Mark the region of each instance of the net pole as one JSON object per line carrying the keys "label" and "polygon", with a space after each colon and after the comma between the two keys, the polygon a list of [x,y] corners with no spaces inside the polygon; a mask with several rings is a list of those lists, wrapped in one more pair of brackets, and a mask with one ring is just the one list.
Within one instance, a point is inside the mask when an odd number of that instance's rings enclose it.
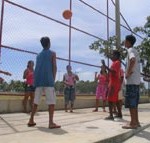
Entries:
{"label": "net pole", "polygon": [[120,40],[121,42],[120,38],[121,40],[120,36],[121,38],[120,33],[120,5],[119,0],[115,0],[116,6],[115,4],[115,9],[116,23],[116,49],[119,49],[120,47]]}
{"label": "net pole", "polygon": [[[72,20],[71,19],[73,18],[70,18],[69,21],[69,66],[71,63],[71,37],[72,31],[71,30]],[[72,0],[70,0],[70,11],[72,11]]]}
{"label": "net pole", "polygon": [[0,62],[1,60],[1,55],[2,41],[2,35],[3,31],[2,33],[3,28],[3,24],[4,12],[4,0],[2,0],[1,10],[1,14],[0,25]]}

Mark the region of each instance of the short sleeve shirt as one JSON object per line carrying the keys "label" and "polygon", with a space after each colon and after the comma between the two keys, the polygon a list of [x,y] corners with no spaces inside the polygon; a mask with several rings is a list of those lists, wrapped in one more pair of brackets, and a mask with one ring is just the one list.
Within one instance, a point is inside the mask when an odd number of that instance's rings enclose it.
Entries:
{"label": "short sleeve shirt", "polygon": [[110,77],[108,78],[110,78],[109,85],[111,84],[112,86],[116,85],[114,86],[119,87],[120,85],[120,74],[121,64],[119,60],[115,61],[114,61],[111,66],[111,69],[115,71],[114,75],[113,73],[110,73]]}
{"label": "short sleeve shirt", "polygon": [[126,79],[126,84],[130,84],[131,86],[131,84],[138,85],[140,84],[140,61],[139,54],[135,48],[129,48],[128,50],[127,65],[127,70],[130,63],[130,60],[133,58],[135,58],[135,64],[133,68],[133,72],[130,77],[129,75],[129,78]]}

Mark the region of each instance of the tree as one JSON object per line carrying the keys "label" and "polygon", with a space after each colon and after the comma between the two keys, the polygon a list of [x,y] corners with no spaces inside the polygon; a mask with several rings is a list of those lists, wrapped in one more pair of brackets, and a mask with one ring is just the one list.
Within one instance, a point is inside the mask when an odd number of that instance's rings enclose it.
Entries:
{"label": "tree", "polygon": [[[140,44],[141,45],[136,46],[135,48],[139,51],[142,65],[143,67],[142,71],[143,71],[142,75],[145,76],[142,78],[146,81],[150,81],[150,15],[148,18],[147,16],[147,21],[144,27],[135,27],[133,31],[137,33],[143,34],[141,35],[145,37],[144,38]],[[114,36],[112,37],[111,37],[107,40],[98,40],[93,42],[89,47],[92,50],[98,51],[100,54],[104,54],[105,57],[110,58],[111,58],[111,54],[113,49],[115,48],[116,42],[116,37]],[[121,47],[117,47],[121,54],[121,60],[124,60],[127,54],[126,49],[125,49]]]}
{"label": "tree", "polygon": [[108,40],[103,40],[101,39],[93,42],[89,47],[91,50],[94,50],[99,52],[99,54],[103,54],[106,58],[111,58],[112,52],[114,49],[117,49],[120,51],[121,55],[121,59],[123,64],[124,64],[123,61],[125,58],[127,54],[127,53],[126,49],[121,46],[122,47],[118,47],[116,48],[116,36],[112,36],[111,38],[110,36]]}
{"label": "tree", "polygon": [[145,27],[135,27],[134,30],[136,33],[142,34],[142,35],[144,38],[140,45],[137,46],[137,48],[138,48],[140,52],[140,56],[142,60],[141,60],[143,68],[144,78],[142,78],[146,81],[149,81],[150,83],[150,16],[147,17],[147,21],[144,26]]}

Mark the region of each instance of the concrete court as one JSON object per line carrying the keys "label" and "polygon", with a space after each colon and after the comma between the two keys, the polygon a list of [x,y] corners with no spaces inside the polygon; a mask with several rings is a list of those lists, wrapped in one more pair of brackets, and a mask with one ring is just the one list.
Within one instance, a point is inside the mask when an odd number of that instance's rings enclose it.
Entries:
{"label": "concrete court", "polygon": [[[74,110],[74,113],[67,112],[67,113],[61,110],[55,112],[55,116],[54,118],[56,123],[62,126],[60,129],[48,129],[48,112],[38,112],[36,116],[35,115],[35,120],[37,124],[35,127],[27,127],[27,123],[29,118],[29,114],[22,113],[0,114],[0,143],[115,143],[119,143],[123,142],[126,138],[132,137],[124,143],[140,143],[142,142],[136,139],[140,137],[149,143],[150,141],[150,104],[139,104],[139,113],[140,121],[142,126],[137,129],[123,129],[120,127],[130,120],[129,113],[127,109],[123,109],[123,119],[115,119],[115,121],[107,121],[103,119],[108,116],[108,112],[102,112],[102,108],[99,108],[99,112],[92,112],[93,108],[78,109]],[[131,142],[130,139],[134,139]]]}

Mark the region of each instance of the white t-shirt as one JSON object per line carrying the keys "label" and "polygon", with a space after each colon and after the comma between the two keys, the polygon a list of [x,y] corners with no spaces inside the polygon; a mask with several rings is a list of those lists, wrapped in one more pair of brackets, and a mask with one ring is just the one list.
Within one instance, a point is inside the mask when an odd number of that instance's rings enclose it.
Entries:
{"label": "white t-shirt", "polygon": [[127,68],[126,68],[127,70],[129,65],[130,59],[134,57],[136,61],[135,60],[135,64],[133,68],[133,69],[132,73],[133,72],[129,77],[129,78],[126,79],[126,84],[130,84],[139,85],[140,83],[140,75],[141,77],[140,72],[140,61],[139,54],[136,49],[132,47],[133,48],[130,48],[126,51],[128,51],[127,62]]}

